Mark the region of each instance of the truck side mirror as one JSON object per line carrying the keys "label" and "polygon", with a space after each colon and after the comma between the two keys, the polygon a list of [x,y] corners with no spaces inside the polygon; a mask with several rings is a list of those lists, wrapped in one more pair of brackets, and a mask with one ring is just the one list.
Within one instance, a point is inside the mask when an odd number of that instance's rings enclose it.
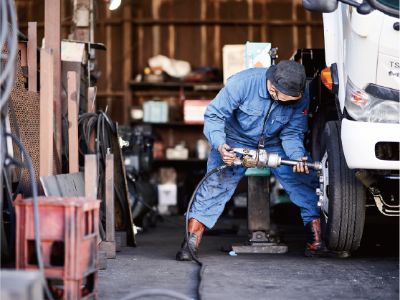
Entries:
{"label": "truck side mirror", "polygon": [[302,2],[303,8],[309,11],[314,12],[324,13],[328,13],[332,12],[336,10],[338,6],[338,0],[302,0]]}
{"label": "truck side mirror", "polygon": [[336,10],[338,6],[338,1],[356,7],[359,14],[366,15],[372,12],[374,10],[373,9],[367,0],[364,0],[361,4],[355,1],[351,0],[302,0],[303,7],[307,10],[313,12],[328,13],[332,12]]}
{"label": "truck side mirror", "polygon": [[370,4],[365,0],[357,7],[357,11],[359,14],[366,15],[370,13],[374,10]]}

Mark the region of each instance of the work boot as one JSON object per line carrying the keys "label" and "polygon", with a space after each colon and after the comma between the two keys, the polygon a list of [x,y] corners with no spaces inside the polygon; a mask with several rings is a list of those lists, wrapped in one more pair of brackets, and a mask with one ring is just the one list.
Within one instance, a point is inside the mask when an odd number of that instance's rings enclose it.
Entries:
{"label": "work boot", "polygon": [[321,237],[321,229],[320,218],[307,222],[306,226],[307,238],[307,243],[305,251],[305,256],[308,257],[331,257],[330,253],[326,247],[324,242]]}
{"label": "work boot", "polygon": [[188,228],[189,234],[189,243],[187,243],[186,238],[186,234],[180,250],[176,255],[176,260],[181,261],[191,261],[192,259],[188,248],[188,244],[192,250],[197,260],[198,256],[199,245],[201,241],[201,240],[205,227],[202,223],[193,218],[189,220]]}
{"label": "work boot", "polygon": [[345,258],[350,256],[350,251],[331,251],[327,249],[325,244],[321,237],[321,229],[320,218],[314,220],[309,222],[306,224],[307,238],[307,245],[305,251],[305,257],[328,257]]}

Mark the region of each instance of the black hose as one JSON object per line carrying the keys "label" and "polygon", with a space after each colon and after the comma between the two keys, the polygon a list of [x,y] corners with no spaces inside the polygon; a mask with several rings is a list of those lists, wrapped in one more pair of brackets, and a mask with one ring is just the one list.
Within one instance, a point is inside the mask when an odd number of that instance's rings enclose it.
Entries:
{"label": "black hose", "polygon": [[131,300],[149,296],[167,296],[175,299],[184,300],[192,300],[192,298],[186,296],[180,293],[174,291],[163,289],[146,289],[148,290],[143,290],[129,294],[119,300]]}
{"label": "black hose", "polygon": [[35,181],[35,175],[32,163],[29,154],[23,145],[18,138],[13,135],[9,133],[5,132],[5,136],[10,136],[13,140],[24,153],[25,157],[28,167],[31,179],[32,192],[34,211],[34,225],[35,239],[36,243],[35,244],[36,248],[37,258],[39,269],[42,274],[42,282],[46,295],[48,299],[53,300],[52,295],[48,287],[45,279],[44,270],[43,258],[42,256],[40,234],[39,222],[38,195],[37,185]]}
{"label": "black hose", "polygon": [[195,262],[201,266],[201,267],[198,274],[199,279],[199,283],[197,291],[198,299],[201,300],[201,294],[202,282],[203,274],[205,269],[205,265],[200,261],[196,258],[190,246],[189,245],[189,234],[188,230],[189,216],[190,209],[194,200],[195,197],[200,187],[208,177],[217,172],[219,172],[224,169],[228,167],[229,166],[225,164],[218,167],[207,173],[199,183],[196,188],[192,195],[192,196],[189,202],[186,214],[186,228],[185,237],[188,249],[190,254]]}

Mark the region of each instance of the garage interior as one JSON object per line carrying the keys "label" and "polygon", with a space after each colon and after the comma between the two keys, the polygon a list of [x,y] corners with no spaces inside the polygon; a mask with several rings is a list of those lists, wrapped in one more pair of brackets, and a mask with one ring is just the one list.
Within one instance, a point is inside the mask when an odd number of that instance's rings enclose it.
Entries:
{"label": "garage interior", "polygon": [[[360,246],[348,258],[304,258],[306,235],[299,208],[292,203],[282,186],[270,172],[262,180],[265,190],[254,192],[256,196],[267,200],[262,222],[267,222],[267,240],[287,248],[278,253],[235,253],[233,245],[243,244],[249,239],[251,220],[249,196],[253,192],[251,175],[242,179],[215,227],[205,230],[200,255],[204,269],[193,262],[176,261],[175,256],[181,245],[185,231],[185,213],[193,192],[207,171],[207,160],[211,147],[203,133],[205,108],[224,86],[228,77],[245,68],[245,53],[253,44],[268,48],[268,66],[290,58],[300,63],[311,62],[312,66],[307,69],[307,85],[322,72],[316,64],[325,64],[323,14],[305,10],[299,0],[4,0],[1,5],[1,40],[1,88],[6,100],[1,99],[1,209],[1,299],[172,299],[399,299],[399,217],[382,215],[371,196],[366,202],[364,227]],[[304,142],[307,151],[313,151],[313,139],[307,135]],[[319,106],[310,107],[310,114],[317,111]]]}

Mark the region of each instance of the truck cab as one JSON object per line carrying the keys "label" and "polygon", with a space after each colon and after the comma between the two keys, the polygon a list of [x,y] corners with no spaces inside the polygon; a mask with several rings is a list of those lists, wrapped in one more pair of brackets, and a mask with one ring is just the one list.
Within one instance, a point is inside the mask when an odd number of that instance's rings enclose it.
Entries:
{"label": "truck cab", "polygon": [[324,51],[313,49],[299,50],[294,57],[306,67],[310,92],[310,107],[309,130],[305,143],[313,158],[323,162],[324,168],[319,175],[320,187],[317,192],[321,214],[323,237],[329,248],[333,250],[344,251],[355,250],[360,246],[364,223],[366,207],[374,205],[385,216],[399,216],[399,175],[400,113],[399,92],[400,88],[399,29],[399,2],[395,0],[381,0],[347,1],[327,0],[323,1],[303,0],[303,7],[308,10],[323,13],[325,47]]}

